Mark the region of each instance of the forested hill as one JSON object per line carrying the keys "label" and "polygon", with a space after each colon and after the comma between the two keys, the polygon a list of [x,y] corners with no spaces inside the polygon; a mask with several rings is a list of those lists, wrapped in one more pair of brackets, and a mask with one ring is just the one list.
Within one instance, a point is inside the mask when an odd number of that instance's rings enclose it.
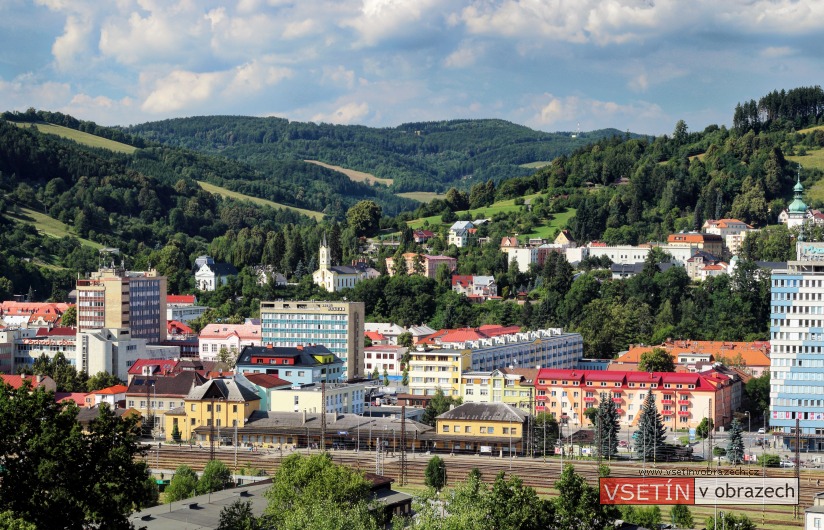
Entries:
{"label": "forested hill", "polygon": [[[233,116],[205,116],[151,122],[122,129],[127,133],[151,141],[222,155],[242,161],[269,175],[267,182],[280,178],[272,168],[283,161],[317,160],[325,163],[370,173],[380,178],[393,179],[392,191],[446,191],[452,187],[468,190],[472,184],[489,180],[497,182],[510,177],[529,175],[534,170],[522,165],[537,162],[548,161],[598,140],[625,134],[615,129],[607,129],[584,133],[544,133],[501,120],[463,120],[411,123],[392,128],[372,128],[363,126],[302,123],[274,117],[264,118]],[[291,177],[301,178],[297,170]]]}

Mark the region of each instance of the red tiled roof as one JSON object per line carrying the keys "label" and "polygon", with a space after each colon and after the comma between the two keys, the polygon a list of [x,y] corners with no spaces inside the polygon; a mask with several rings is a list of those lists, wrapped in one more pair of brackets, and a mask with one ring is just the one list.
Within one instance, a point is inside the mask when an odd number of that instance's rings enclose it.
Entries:
{"label": "red tiled roof", "polygon": [[30,375],[4,375],[0,374],[0,380],[18,390],[23,384],[23,382],[27,380],[31,382],[32,389],[39,386],[35,377]]}
{"label": "red tiled roof", "polygon": [[[621,374],[625,374],[627,382],[644,383],[658,383],[662,380],[660,374],[656,375],[655,373],[643,372],[610,372],[612,373]],[[592,379],[591,376],[587,378]]]}
{"label": "red tiled roof", "polygon": [[729,377],[715,370],[710,370],[699,374],[691,373],[673,373],[655,372],[651,374],[647,372],[629,371],[618,371],[555,369],[541,369],[538,374],[537,379],[546,381],[543,386],[548,385],[547,380],[569,380],[601,382],[606,381],[632,383],[655,383],[660,385],[664,383],[677,384],[695,385],[694,390],[713,390],[718,384],[723,384],[729,381]]}
{"label": "red tiled roof", "polygon": [[268,388],[286,387],[287,386],[291,387],[293,385],[288,381],[284,380],[272,374],[251,373],[247,373],[243,376],[254,384],[261,387]]}
{"label": "red tiled roof", "polygon": [[488,337],[493,337],[503,335],[511,334],[520,332],[520,326],[505,326],[490,324],[488,325],[483,325],[478,329]]}
{"label": "red tiled roof", "polygon": [[466,328],[464,329],[452,330],[441,337],[440,342],[443,343],[450,343],[472,341],[487,338],[487,335],[470,328]]}
{"label": "red tiled roof", "polygon": [[766,341],[744,342],[714,341],[687,341],[675,340],[656,346],[633,346],[625,353],[615,360],[617,363],[630,364],[639,364],[641,354],[651,351],[655,347],[663,348],[677,360],[678,356],[684,354],[710,354],[714,360],[718,361],[725,358],[734,359],[740,355],[744,365],[751,367],[770,365],[770,344]]}
{"label": "red tiled roof", "polygon": [[549,379],[554,380],[558,379],[571,380],[582,380],[586,372],[582,370],[558,369],[539,369],[536,379]]}
{"label": "red tiled roof", "polygon": [[167,304],[196,304],[196,299],[195,295],[167,295]]}
{"label": "red tiled roof", "polygon": [[69,327],[55,327],[51,329],[43,327],[38,329],[36,336],[39,337],[66,336],[76,336],[76,329]]}
{"label": "red tiled roof", "polygon": [[451,278],[451,284],[453,287],[459,284],[459,283],[465,286],[469,285],[473,283],[473,275],[453,275]]}
{"label": "red tiled roof", "polygon": [[586,375],[588,380],[597,381],[614,382],[618,382],[623,381],[627,374],[621,372],[607,371],[596,371],[588,371]]}
{"label": "red tiled roof", "polygon": [[182,322],[175,320],[167,321],[167,333],[172,334],[195,334],[191,327]]}
{"label": "red tiled roof", "polygon": [[79,406],[86,406],[85,399],[88,394],[86,393],[78,393],[58,392],[54,395],[57,402],[64,402],[73,401]]}
{"label": "red tiled roof", "polygon": [[368,338],[372,341],[379,341],[386,340],[386,337],[380,333],[375,331],[365,331],[364,336]]}
{"label": "red tiled roof", "polygon": [[104,395],[109,395],[124,394],[129,389],[124,385],[114,385],[109,387],[92,392],[91,394]]}
{"label": "red tiled roof", "polygon": [[261,335],[261,326],[252,324],[224,324],[215,323],[207,325],[200,333],[199,339],[224,339],[236,334],[240,339],[260,339]]}
{"label": "red tiled roof", "polygon": [[157,366],[158,368],[157,372],[152,372],[151,376],[156,373],[163,374],[169,374],[174,373],[177,369],[180,361],[173,359],[138,359],[128,370],[128,375],[141,375],[143,366]]}

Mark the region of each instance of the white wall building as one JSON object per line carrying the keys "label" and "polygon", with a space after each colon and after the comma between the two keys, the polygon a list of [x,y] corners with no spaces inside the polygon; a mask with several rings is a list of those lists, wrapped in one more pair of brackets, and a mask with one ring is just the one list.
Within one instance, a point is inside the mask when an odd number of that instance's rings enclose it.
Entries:
{"label": "white wall building", "polygon": [[409,348],[393,345],[379,345],[364,348],[366,370],[366,374],[371,376],[376,368],[380,377],[382,377],[385,368],[389,377],[393,379],[398,379],[402,378],[402,358]]}
{"label": "white wall building", "polygon": [[243,324],[228,324],[216,323],[210,324],[203,328],[198,337],[200,358],[206,361],[216,361],[222,348],[236,355],[245,346],[262,346],[261,326],[247,322]]}

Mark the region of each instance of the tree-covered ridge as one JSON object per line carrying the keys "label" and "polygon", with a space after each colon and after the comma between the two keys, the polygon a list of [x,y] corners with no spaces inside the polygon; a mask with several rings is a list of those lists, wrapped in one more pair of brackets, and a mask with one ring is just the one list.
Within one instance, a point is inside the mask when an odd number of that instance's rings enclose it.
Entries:
{"label": "tree-covered ridge", "polygon": [[745,132],[751,130],[757,132],[763,129],[774,130],[784,128],[801,128],[807,125],[818,123],[824,116],[824,91],[819,85],[809,87],[801,87],[789,90],[775,90],[764,96],[757,102],[753,100],[737,104],[735,110],[733,118],[733,127],[740,132]]}
{"label": "tree-covered ridge", "polygon": [[166,120],[127,127],[125,131],[151,141],[215,153],[246,162],[261,171],[278,162],[310,159],[371,173],[378,177],[394,179],[393,191],[445,191],[452,186],[468,189],[471,184],[488,180],[498,181],[515,176],[529,175],[532,170],[519,165],[537,161],[548,161],[596,140],[622,134],[617,130],[609,129],[582,134],[575,138],[569,133],[545,133],[501,120],[459,120],[405,124],[392,128],[374,128],[352,125],[339,125],[293,122],[280,118],[262,118],[231,116],[207,116]]}
{"label": "tree-covered ridge", "polygon": [[145,147],[146,143],[142,138],[124,133],[123,131],[115,128],[101,126],[92,121],[84,121],[59,112],[52,112],[30,108],[25,112],[6,111],[1,114],[2,119],[13,122],[23,122],[27,123],[44,122],[62,126],[84,132],[139,148]]}

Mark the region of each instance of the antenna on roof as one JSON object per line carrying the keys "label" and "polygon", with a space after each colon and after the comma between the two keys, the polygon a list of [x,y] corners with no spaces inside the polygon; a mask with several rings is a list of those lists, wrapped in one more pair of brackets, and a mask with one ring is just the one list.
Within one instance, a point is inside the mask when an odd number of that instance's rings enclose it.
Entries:
{"label": "antenna on roof", "polygon": [[571,138],[577,138],[580,134],[580,122],[577,123],[577,128],[575,133],[571,135]]}

